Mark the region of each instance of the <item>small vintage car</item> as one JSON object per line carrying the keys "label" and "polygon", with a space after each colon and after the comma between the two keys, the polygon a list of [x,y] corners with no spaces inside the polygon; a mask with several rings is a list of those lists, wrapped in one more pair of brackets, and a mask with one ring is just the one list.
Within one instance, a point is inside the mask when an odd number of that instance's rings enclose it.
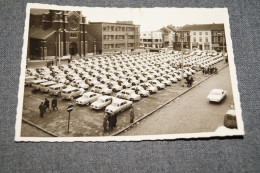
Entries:
{"label": "small vintage car", "polygon": [[110,95],[112,93],[112,89],[110,89],[105,85],[99,85],[92,87],[91,91],[94,92],[99,93],[105,95],[105,94]]}
{"label": "small vintage car", "polygon": [[76,97],[81,96],[85,91],[84,89],[80,88],[81,89],[74,87],[68,87],[64,89],[62,89],[61,95],[62,99],[68,99],[72,100]]}
{"label": "small vintage car", "polygon": [[78,98],[76,101],[77,104],[80,105],[88,105],[94,102],[101,96],[103,95],[97,93],[91,92],[87,92],[83,94],[82,97]]}
{"label": "small vintage car", "polygon": [[110,104],[111,104],[112,100],[112,96],[102,96],[97,99],[99,100],[97,100],[91,104],[91,108],[94,109],[99,110],[104,108]]}
{"label": "small vintage car", "polygon": [[50,86],[58,84],[57,83],[53,81],[49,81],[47,82],[41,83],[39,87],[39,88],[41,92],[46,92],[46,94],[49,90]]}
{"label": "small vintage car", "polygon": [[139,86],[134,86],[130,88],[131,90],[135,91],[135,93],[140,95],[142,97],[148,97],[149,95],[149,91],[145,90],[143,87]]}
{"label": "small vintage car", "polygon": [[52,95],[60,96],[61,94],[62,89],[64,89],[65,85],[65,84],[60,83],[55,85],[50,86],[49,90],[49,94]]}
{"label": "small vintage car", "polygon": [[211,90],[211,91],[207,97],[210,102],[221,102],[226,96],[227,91],[220,89],[215,89]]}
{"label": "small vintage car", "polygon": [[113,98],[113,99],[112,103],[108,106],[106,107],[105,112],[113,115],[116,114],[117,114],[126,110],[127,109],[132,107],[133,103],[134,102],[122,99],[117,98]]}
{"label": "small vintage car", "polygon": [[125,89],[123,90],[118,93],[117,93],[116,97],[119,98],[126,99],[132,101],[137,101],[141,99],[141,96],[137,94],[132,90],[129,89]]}

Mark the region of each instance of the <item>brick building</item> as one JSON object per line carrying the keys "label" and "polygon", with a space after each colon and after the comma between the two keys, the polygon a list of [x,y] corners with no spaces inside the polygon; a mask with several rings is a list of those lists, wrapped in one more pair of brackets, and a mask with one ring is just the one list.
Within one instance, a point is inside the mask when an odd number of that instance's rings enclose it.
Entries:
{"label": "brick building", "polygon": [[28,52],[27,56],[31,59],[45,59],[48,57],[61,57],[67,55],[85,56],[88,52],[88,41],[90,41],[89,45],[96,40],[86,32],[86,20],[80,11],[71,11],[51,10],[35,9],[31,9],[30,14],[29,32],[28,45]]}
{"label": "brick building", "polygon": [[134,25],[133,22],[129,21],[119,21],[115,23],[101,22],[89,22],[86,29],[88,33],[96,39],[96,52],[100,54],[102,53],[111,52],[124,52],[136,49],[139,47],[140,33],[140,26],[138,25]]}

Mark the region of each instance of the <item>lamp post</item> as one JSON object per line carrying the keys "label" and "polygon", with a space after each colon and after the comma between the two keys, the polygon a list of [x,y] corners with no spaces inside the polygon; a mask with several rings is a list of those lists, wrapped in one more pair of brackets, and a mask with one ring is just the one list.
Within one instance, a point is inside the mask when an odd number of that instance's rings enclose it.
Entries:
{"label": "lamp post", "polygon": [[126,33],[126,54],[128,54],[128,33]]}

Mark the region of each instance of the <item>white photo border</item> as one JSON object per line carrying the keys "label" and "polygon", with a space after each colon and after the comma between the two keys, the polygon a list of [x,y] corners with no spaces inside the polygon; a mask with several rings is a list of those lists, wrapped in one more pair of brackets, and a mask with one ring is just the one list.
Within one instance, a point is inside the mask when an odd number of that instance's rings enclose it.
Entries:
{"label": "white photo border", "polygon": [[[240,97],[238,89],[238,84],[235,65],[234,61],[234,57],[232,45],[231,35],[228,11],[228,8],[211,8],[212,9],[217,9],[222,11],[221,15],[222,15],[225,20],[224,23],[227,49],[229,60],[229,64],[233,96],[235,107],[237,119],[237,125],[238,129],[236,130],[211,132],[195,133],[170,134],[160,135],[121,136],[109,136],[99,137],[101,136],[93,137],[21,137],[22,114],[23,108],[24,90],[26,63],[28,41],[30,10],[32,8],[60,10],[74,10],[82,11],[88,7],[68,6],[62,6],[45,4],[33,3],[28,3],[26,9],[26,15],[24,31],[23,40],[24,42],[22,50],[21,71],[19,84],[18,101],[16,120],[15,131],[15,141],[20,142],[39,142],[43,141],[50,142],[74,142],[78,141],[87,142],[96,142],[119,141],[131,141],[154,140],[166,140],[183,139],[202,138],[219,137],[242,136],[245,134],[244,130],[244,126],[242,118],[242,112],[241,108]],[[199,8],[200,10],[211,9],[209,8]],[[177,8],[171,7],[165,7],[175,9]],[[187,9],[195,9],[193,8],[184,8]],[[95,8],[100,8],[98,7],[92,7]]]}

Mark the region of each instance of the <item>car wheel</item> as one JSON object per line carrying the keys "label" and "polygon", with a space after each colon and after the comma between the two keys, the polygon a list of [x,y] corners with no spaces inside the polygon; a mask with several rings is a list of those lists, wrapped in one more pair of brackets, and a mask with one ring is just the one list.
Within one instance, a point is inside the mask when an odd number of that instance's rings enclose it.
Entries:
{"label": "car wheel", "polygon": [[142,94],[139,96],[144,97],[144,95]]}
{"label": "car wheel", "polygon": [[123,86],[123,89],[126,89],[126,86]]}
{"label": "car wheel", "polygon": [[90,103],[91,102],[87,102],[86,105],[88,106]]}
{"label": "car wheel", "polygon": [[106,95],[104,94],[106,93],[102,92],[103,95]]}
{"label": "car wheel", "polygon": [[134,101],[134,99],[132,98],[130,98],[130,101]]}
{"label": "car wheel", "polygon": [[158,89],[160,89],[159,85],[157,88]]}
{"label": "car wheel", "polygon": [[152,90],[149,90],[149,93],[152,94]]}

